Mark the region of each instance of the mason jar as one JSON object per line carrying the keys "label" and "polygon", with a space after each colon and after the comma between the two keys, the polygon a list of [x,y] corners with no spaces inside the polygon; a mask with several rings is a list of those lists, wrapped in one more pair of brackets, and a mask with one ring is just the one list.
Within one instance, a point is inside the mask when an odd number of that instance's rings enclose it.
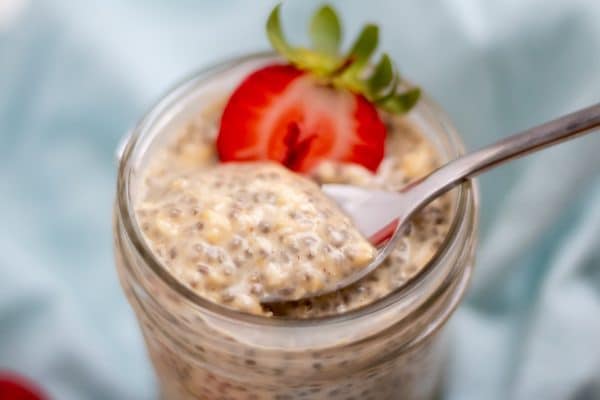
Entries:
{"label": "mason jar", "polygon": [[[121,283],[138,319],[158,380],[162,398],[170,400],[205,399],[358,399],[366,400],[405,399],[431,399],[441,390],[444,362],[450,342],[442,328],[460,302],[469,283],[477,240],[478,203],[476,191],[470,182],[452,190],[452,222],[448,233],[436,254],[422,270],[402,287],[376,302],[343,314],[311,319],[284,319],[245,314],[206,300],[178,281],[163,267],[145,242],[134,212],[137,182],[153,150],[196,114],[213,103],[211,99],[230,91],[251,71],[274,60],[271,54],[255,54],[223,63],[195,74],[167,93],[141,120],[127,138],[120,155],[114,218],[114,236],[116,263]],[[425,95],[409,116],[437,148],[443,161],[457,157],[464,151],[461,141],[445,114]]]}

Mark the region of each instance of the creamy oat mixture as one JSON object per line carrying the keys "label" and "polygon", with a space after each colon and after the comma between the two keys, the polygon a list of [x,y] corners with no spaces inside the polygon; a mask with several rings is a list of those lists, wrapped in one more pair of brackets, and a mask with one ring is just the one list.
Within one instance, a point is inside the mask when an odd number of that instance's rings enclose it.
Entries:
{"label": "creamy oat mixture", "polygon": [[175,276],[203,296],[220,303],[248,312],[264,313],[259,301],[264,294],[280,294],[285,297],[300,298],[306,293],[313,293],[363,267],[374,257],[376,250],[354,227],[352,223],[320,189],[315,182],[289,171],[277,163],[228,163],[167,178],[162,184],[146,192],[146,200],[138,206],[138,214],[143,231],[152,242],[157,254]]}
{"label": "creamy oat mixture", "polygon": [[387,117],[388,137],[386,144],[386,156],[375,175],[359,165],[323,163],[311,174],[312,181],[273,163],[218,163],[214,145],[220,109],[218,105],[177,134],[173,143],[158,150],[145,172],[136,209],[141,228],[154,251],[172,274],[200,295],[232,308],[256,314],[305,318],[344,312],[372,302],[399,287],[418,272],[432,257],[447,232],[451,212],[449,198],[442,197],[429,205],[413,220],[406,235],[385,263],[366,278],[350,287],[329,295],[293,302],[265,305],[260,303],[261,294],[278,292],[300,296],[306,291],[311,292],[366,265],[374,255],[374,250],[352,225],[348,218],[319,189],[317,183],[346,183],[375,188],[396,189],[434,169],[439,162],[435,150],[412,123],[402,117]]}

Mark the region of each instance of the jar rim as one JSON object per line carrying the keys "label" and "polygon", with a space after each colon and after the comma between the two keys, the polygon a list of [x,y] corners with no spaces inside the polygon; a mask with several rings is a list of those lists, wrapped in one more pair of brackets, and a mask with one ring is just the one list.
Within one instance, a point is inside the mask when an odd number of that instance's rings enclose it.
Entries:
{"label": "jar rim", "polygon": [[[193,305],[208,313],[240,322],[262,326],[292,328],[311,327],[316,325],[333,324],[363,317],[394,305],[409,297],[431,274],[440,262],[451,249],[457,238],[457,234],[469,219],[465,217],[469,211],[467,208],[469,193],[474,190],[468,182],[453,189],[457,192],[452,221],[444,239],[434,255],[421,270],[401,286],[385,296],[370,303],[343,313],[304,319],[284,317],[270,317],[242,312],[213,302],[201,296],[175,278],[155,256],[143,235],[137,221],[132,204],[130,185],[133,173],[133,167],[130,161],[142,135],[147,131],[184,96],[194,91],[197,85],[214,75],[240,64],[255,60],[273,58],[273,52],[259,52],[231,58],[193,72],[170,88],[143,115],[139,121],[128,134],[121,148],[122,152],[119,156],[117,183],[116,208],[126,234],[143,261],[168,287]],[[436,118],[445,131],[450,147],[450,157],[458,157],[464,153],[464,146],[458,134],[441,107],[426,94],[422,93],[421,101],[435,114]]]}

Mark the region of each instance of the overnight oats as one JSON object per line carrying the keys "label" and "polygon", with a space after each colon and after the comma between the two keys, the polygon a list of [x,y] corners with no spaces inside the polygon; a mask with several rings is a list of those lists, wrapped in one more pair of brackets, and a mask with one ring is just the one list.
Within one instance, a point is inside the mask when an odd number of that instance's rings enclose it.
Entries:
{"label": "overnight oats", "polygon": [[[120,280],[139,320],[158,379],[163,399],[431,399],[440,389],[447,342],[441,328],[460,301],[470,277],[476,237],[476,200],[468,183],[427,205],[410,223],[390,256],[373,272],[352,285],[332,293],[313,297],[309,295],[366,267],[378,251],[333,201],[320,190],[321,183],[340,183],[381,190],[397,190],[460,154],[461,145],[445,117],[417,90],[402,85],[387,55],[373,66],[368,60],[376,45],[377,29],[368,25],[346,56],[338,56],[339,24],[331,7],[320,8],[310,25],[315,50],[293,48],[283,39],[277,7],[267,22],[268,37],[285,60],[269,55],[255,55],[229,62],[195,76],[172,91],[135,128],[121,157],[115,213],[115,252]],[[293,300],[272,303],[263,301],[267,294]]]}

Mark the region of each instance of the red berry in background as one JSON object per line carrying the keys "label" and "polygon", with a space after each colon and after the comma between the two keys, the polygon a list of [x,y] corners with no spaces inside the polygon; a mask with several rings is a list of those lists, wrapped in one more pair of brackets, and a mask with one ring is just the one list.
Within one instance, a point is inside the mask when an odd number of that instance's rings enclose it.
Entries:
{"label": "red berry in background", "polygon": [[308,172],[324,160],[357,163],[375,172],[384,155],[386,130],[375,107],[361,95],[322,84],[314,77],[290,65],[271,65],[260,69],[248,76],[232,94],[223,112],[217,143],[217,148],[221,161],[245,161],[268,160],[278,161],[290,169],[300,172]]}
{"label": "red berry in background", "polygon": [[13,373],[0,372],[0,400],[43,400],[47,399],[36,385],[22,377]]}

